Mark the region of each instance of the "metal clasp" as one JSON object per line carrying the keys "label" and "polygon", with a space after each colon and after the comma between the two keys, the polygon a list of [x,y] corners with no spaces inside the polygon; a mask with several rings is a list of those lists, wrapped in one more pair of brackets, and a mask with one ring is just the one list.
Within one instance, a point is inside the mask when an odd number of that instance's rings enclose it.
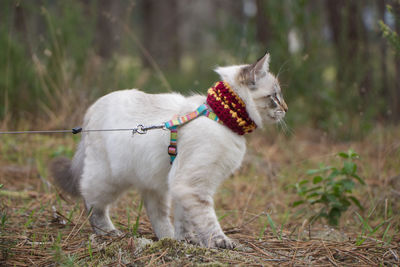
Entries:
{"label": "metal clasp", "polygon": [[132,134],[133,136],[136,132],[137,133],[142,135],[147,133],[149,129],[150,130],[159,129],[168,130],[165,126],[165,124],[157,125],[147,126],[147,127],[141,124],[140,124],[136,126],[138,127],[132,129]]}
{"label": "metal clasp", "polygon": [[142,134],[146,134],[147,132],[147,130],[145,126],[140,124],[139,126],[138,124],[137,128],[134,128],[132,132],[133,136],[135,133]]}

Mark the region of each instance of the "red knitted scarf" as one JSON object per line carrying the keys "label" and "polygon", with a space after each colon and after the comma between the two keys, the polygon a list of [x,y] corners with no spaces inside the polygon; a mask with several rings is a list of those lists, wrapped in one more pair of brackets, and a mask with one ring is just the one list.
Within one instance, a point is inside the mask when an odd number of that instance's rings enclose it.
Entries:
{"label": "red knitted scarf", "polygon": [[213,111],[223,123],[225,125],[233,131],[240,135],[243,135],[251,132],[257,127],[253,120],[249,116],[246,110],[246,106],[242,99],[231,89],[228,83],[220,81],[216,83],[214,87],[211,87],[208,91],[207,99],[207,103]]}

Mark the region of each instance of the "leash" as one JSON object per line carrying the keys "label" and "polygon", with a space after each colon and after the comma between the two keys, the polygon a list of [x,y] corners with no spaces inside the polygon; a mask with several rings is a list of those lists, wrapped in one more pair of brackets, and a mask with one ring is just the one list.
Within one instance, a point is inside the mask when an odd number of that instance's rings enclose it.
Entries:
{"label": "leash", "polygon": [[65,133],[70,133],[74,134],[94,132],[112,132],[131,131],[133,135],[138,134],[142,135],[147,133],[150,130],[161,129],[166,130],[170,130],[170,144],[168,147],[168,153],[170,157],[170,164],[172,164],[175,159],[177,155],[177,149],[178,127],[200,116],[204,116],[218,122],[219,120],[218,116],[213,112],[207,104],[201,104],[195,111],[183,116],[178,117],[159,125],[143,126],[145,125],[139,124],[136,128],[102,129],[84,129],[80,127],[76,127],[70,130],[55,130],[33,131],[1,131],[0,135],[13,134],[42,134]]}
{"label": "leash", "polygon": [[147,133],[150,130],[161,129],[166,130],[170,130],[170,144],[168,147],[168,153],[170,157],[170,163],[172,164],[176,157],[178,152],[177,151],[178,127],[188,122],[201,116],[207,117],[215,121],[220,122],[218,117],[210,108],[207,104],[201,104],[195,111],[183,116],[178,117],[159,125],[143,126],[145,125],[139,124],[136,128],[112,129],[84,129],[80,127],[76,127],[70,130],[56,130],[34,131],[4,131],[0,132],[0,135],[11,134],[41,134],[64,133],[70,133],[74,134],[94,132],[110,132],[131,131],[133,135],[138,134],[142,135]]}
{"label": "leash", "polygon": [[75,134],[91,132],[114,132],[127,131],[131,131],[133,135],[136,134],[146,134],[148,130],[161,129],[166,129],[165,124],[159,125],[145,126],[140,124],[135,128],[131,128],[109,129],[84,129],[80,127],[76,127],[70,130],[47,130],[41,131],[43,130],[37,131],[0,131],[0,135],[13,134],[42,134],[63,133],[70,133]]}

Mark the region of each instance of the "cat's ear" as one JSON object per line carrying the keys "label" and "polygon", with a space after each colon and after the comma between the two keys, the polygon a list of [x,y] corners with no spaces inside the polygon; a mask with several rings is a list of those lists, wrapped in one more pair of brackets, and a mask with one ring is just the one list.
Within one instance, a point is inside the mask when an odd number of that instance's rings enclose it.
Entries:
{"label": "cat's ear", "polygon": [[258,78],[259,79],[265,76],[269,71],[270,57],[269,53],[266,53],[263,57],[258,60],[254,65],[253,70],[255,80],[256,82]]}
{"label": "cat's ear", "polygon": [[257,81],[266,76],[269,70],[269,67],[270,57],[269,53],[266,53],[265,55],[256,62],[243,68],[239,75],[239,81],[243,84],[247,85],[250,89],[255,89]]}

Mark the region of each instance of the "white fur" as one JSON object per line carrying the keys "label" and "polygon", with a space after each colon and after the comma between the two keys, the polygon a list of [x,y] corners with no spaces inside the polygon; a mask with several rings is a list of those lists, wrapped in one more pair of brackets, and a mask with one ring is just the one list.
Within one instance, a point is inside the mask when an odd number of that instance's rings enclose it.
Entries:
{"label": "white fur", "polygon": [[[217,220],[213,206],[213,195],[221,182],[240,167],[246,148],[244,137],[236,134],[228,128],[205,117],[200,117],[180,127],[178,131],[178,156],[171,167],[167,151],[170,135],[169,130],[153,130],[144,135],[134,135],[130,132],[95,132],[85,133],[79,149],[84,150],[83,171],[80,183],[80,190],[88,209],[92,210],[92,224],[96,232],[100,234],[111,231],[116,231],[108,216],[108,207],[124,191],[132,187],[140,191],[143,197],[146,209],[154,230],[158,238],[171,237],[178,239],[188,239],[204,246],[233,248],[233,242],[224,235]],[[187,98],[179,94],[147,94],[134,89],[113,92],[101,98],[88,109],[84,121],[83,129],[102,129],[131,128],[141,124],[148,126],[161,124],[177,115],[183,115],[193,111],[206,100],[205,96],[195,95]],[[246,65],[217,68],[223,80],[227,81],[246,104],[248,113],[260,128],[264,121],[269,121],[268,111],[259,100],[274,91],[275,79],[270,73],[257,80],[257,90],[252,90],[237,83],[235,78],[240,70]],[[174,205],[174,231],[169,218],[170,200]],[[72,169],[82,168],[75,158]],[[81,150],[77,155],[83,155]]]}

